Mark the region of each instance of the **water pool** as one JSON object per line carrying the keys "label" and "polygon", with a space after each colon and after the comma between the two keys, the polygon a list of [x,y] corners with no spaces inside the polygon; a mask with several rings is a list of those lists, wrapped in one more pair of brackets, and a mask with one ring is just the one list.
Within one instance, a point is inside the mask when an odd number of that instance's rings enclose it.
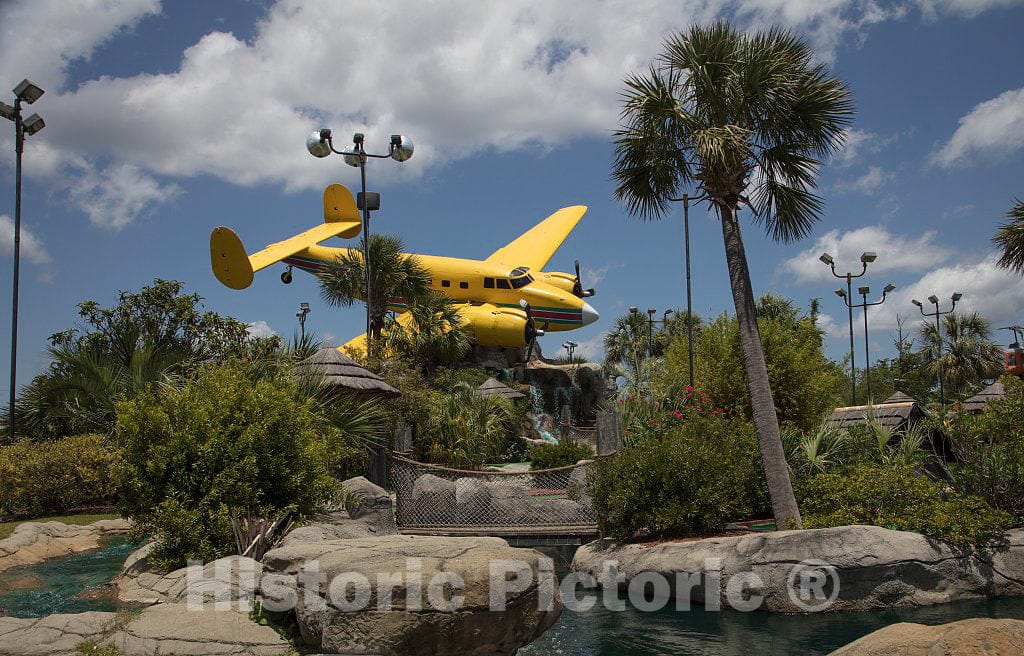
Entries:
{"label": "water pool", "polygon": [[90,611],[112,611],[124,606],[117,602],[113,592],[107,585],[118,572],[126,557],[138,547],[122,535],[102,540],[99,549],[51,559],[39,564],[12,568],[0,573],[0,615],[24,618],[40,617],[55,613],[74,613]]}
{"label": "water pool", "polygon": [[1024,619],[1024,598],[997,599],[954,603],[922,608],[836,614],[782,615],[764,612],[743,613],[735,611],[706,612],[698,607],[688,612],[665,610],[655,613],[642,613],[632,609],[616,612],[596,608],[583,613],[564,611],[558,622],[538,640],[519,651],[521,656],[731,656],[743,654],[760,654],[767,656],[777,654],[824,655],[875,630],[896,622],[913,622],[925,624],[940,624],[973,617],[1010,618]]}

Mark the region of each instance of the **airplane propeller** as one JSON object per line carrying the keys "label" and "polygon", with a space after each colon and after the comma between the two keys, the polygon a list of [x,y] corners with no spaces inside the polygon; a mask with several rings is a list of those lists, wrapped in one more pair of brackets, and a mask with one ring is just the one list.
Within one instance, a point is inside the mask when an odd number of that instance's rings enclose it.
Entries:
{"label": "airplane propeller", "polygon": [[592,288],[584,290],[582,286],[579,260],[575,260],[575,268],[576,280],[574,284],[573,292],[577,297],[581,298],[592,297],[595,293],[595,289]]}
{"label": "airplane propeller", "polygon": [[538,337],[543,336],[548,328],[550,322],[545,322],[542,328],[537,328],[530,305],[525,299],[520,299],[520,305],[526,315],[527,324],[526,325],[526,337],[528,344],[528,348],[526,356],[526,362],[530,361]]}

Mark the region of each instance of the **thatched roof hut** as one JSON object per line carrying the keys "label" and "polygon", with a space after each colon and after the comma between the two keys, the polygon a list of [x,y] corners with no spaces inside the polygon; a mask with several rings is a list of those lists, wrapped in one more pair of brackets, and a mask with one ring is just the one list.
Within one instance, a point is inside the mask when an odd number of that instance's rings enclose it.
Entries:
{"label": "thatched roof hut", "polygon": [[363,367],[334,347],[324,347],[295,367],[297,376],[323,376],[327,385],[337,393],[390,398],[401,396],[401,392],[390,385],[377,375]]}
{"label": "thatched roof hut", "polygon": [[513,400],[525,398],[527,396],[520,392],[505,385],[499,381],[492,377],[487,380],[476,389],[475,393],[479,396],[492,396],[496,395]]}
{"label": "thatched roof hut", "polygon": [[867,423],[869,417],[873,417],[879,424],[896,429],[902,428],[909,423],[920,420],[926,416],[924,408],[913,398],[901,392],[897,392],[879,404],[843,407],[834,409],[829,421],[840,428],[844,428],[853,425],[862,425]]}
{"label": "thatched roof hut", "polygon": [[961,411],[973,413],[981,412],[989,401],[1004,398],[1006,394],[1005,388],[1000,381],[996,381],[982,390],[977,394],[967,399],[960,404]]}

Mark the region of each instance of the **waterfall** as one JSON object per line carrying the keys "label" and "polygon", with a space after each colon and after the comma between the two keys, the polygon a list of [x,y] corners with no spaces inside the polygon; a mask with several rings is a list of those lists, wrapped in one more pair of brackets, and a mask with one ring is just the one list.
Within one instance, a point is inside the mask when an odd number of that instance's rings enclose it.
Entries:
{"label": "waterfall", "polygon": [[552,444],[558,444],[558,439],[545,429],[543,420],[547,415],[544,406],[544,399],[543,392],[538,384],[530,382],[530,395],[532,403],[531,422],[534,429],[541,438],[545,441]]}

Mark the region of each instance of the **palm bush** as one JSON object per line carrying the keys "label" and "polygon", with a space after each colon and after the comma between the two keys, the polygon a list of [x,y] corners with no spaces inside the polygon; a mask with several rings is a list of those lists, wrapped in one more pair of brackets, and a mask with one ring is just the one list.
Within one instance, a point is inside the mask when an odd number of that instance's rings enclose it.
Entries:
{"label": "palm bush", "polygon": [[499,396],[478,396],[470,385],[460,383],[449,393],[436,394],[419,447],[427,461],[457,468],[479,468],[483,463],[501,460],[509,447],[510,436],[514,433],[516,414],[512,401]]}
{"label": "palm bush", "polygon": [[920,333],[922,344],[921,353],[925,370],[933,378],[940,376],[948,394],[957,397],[969,396],[983,380],[999,375],[1003,371],[1004,355],[1002,348],[991,340],[991,327],[988,321],[976,312],[969,314],[954,312],[942,317],[941,332],[933,323],[921,322]]}

